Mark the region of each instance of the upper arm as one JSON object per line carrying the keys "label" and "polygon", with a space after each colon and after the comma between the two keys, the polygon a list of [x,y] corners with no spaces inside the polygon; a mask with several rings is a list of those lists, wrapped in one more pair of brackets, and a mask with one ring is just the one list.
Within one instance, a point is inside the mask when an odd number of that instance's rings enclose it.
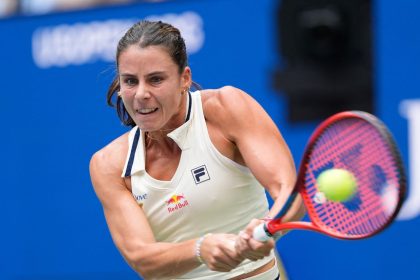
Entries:
{"label": "upper arm", "polygon": [[275,124],[263,108],[250,96],[241,90],[231,87],[225,87],[220,90],[218,94],[215,95],[216,99],[213,106],[217,114],[212,114],[212,120],[222,131],[226,138],[230,140],[237,148],[246,165],[260,182],[269,192],[272,197],[276,198],[282,186],[293,187],[296,179],[296,174],[295,167],[292,156],[288,147],[280,132]]}
{"label": "upper arm", "polygon": [[96,193],[103,207],[105,217],[113,239],[116,245],[125,257],[131,252],[135,252],[141,246],[146,243],[154,242],[154,238],[151,230],[143,211],[138,205],[128,189],[121,175],[124,164],[127,146],[121,141],[125,139],[120,139],[94,154],[90,162],[90,173],[93,186]]}

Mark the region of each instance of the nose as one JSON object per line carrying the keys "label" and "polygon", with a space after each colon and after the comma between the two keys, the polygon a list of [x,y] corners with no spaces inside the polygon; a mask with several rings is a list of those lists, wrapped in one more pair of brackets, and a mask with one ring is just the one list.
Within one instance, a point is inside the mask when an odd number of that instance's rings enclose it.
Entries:
{"label": "nose", "polygon": [[135,94],[135,98],[142,99],[146,99],[150,98],[150,91],[148,87],[143,84],[139,84],[136,90]]}

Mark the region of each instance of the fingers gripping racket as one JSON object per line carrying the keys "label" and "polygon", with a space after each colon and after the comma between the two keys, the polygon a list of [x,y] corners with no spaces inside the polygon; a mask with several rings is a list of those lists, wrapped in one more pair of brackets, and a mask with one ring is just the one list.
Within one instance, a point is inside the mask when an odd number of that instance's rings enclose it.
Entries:
{"label": "fingers gripping racket", "polygon": [[[265,241],[279,231],[293,229],[311,230],[341,239],[360,239],[369,237],[383,230],[392,222],[400,210],[405,193],[406,181],[400,154],[391,134],[384,124],[373,115],[359,111],[348,111],[334,115],[327,119],[316,128],[308,142],[299,170],[296,184],[292,193],[278,215],[272,220],[258,226],[254,231],[254,239]],[[318,174],[333,168],[345,169],[353,174],[357,183],[357,191],[349,200],[342,202],[336,202],[328,200],[321,200],[317,197],[320,191],[317,181]],[[299,193],[302,197],[309,217],[310,222],[299,221],[282,223],[282,219]]]}

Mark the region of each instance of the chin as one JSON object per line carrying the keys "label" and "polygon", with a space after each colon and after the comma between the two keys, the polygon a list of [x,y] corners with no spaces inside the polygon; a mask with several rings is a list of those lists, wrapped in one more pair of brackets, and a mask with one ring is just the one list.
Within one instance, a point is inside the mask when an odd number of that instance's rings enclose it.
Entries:
{"label": "chin", "polygon": [[152,128],[139,125],[137,125],[140,130],[144,132],[150,132],[155,130]]}
{"label": "chin", "polygon": [[160,129],[159,127],[155,127],[155,126],[137,124],[138,127],[144,132],[151,132],[156,131]]}

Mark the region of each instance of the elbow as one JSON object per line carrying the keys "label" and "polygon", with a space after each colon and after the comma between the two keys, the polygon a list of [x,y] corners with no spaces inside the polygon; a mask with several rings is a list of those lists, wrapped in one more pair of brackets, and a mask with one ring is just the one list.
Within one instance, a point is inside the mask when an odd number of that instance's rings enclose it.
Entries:
{"label": "elbow", "polygon": [[145,264],[144,266],[144,260],[143,262],[144,257],[141,252],[143,251],[143,250],[142,246],[129,246],[131,247],[120,248],[120,252],[123,257],[129,266],[138,274],[143,278],[146,279],[153,279],[152,274],[153,273],[149,270]]}
{"label": "elbow", "polygon": [[125,260],[132,269],[142,278],[147,280],[162,279],[167,279],[161,273],[162,271],[158,269],[158,267],[151,257],[149,257],[144,254],[147,250],[142,246],[133,246],[133,247],[120,250]]}

